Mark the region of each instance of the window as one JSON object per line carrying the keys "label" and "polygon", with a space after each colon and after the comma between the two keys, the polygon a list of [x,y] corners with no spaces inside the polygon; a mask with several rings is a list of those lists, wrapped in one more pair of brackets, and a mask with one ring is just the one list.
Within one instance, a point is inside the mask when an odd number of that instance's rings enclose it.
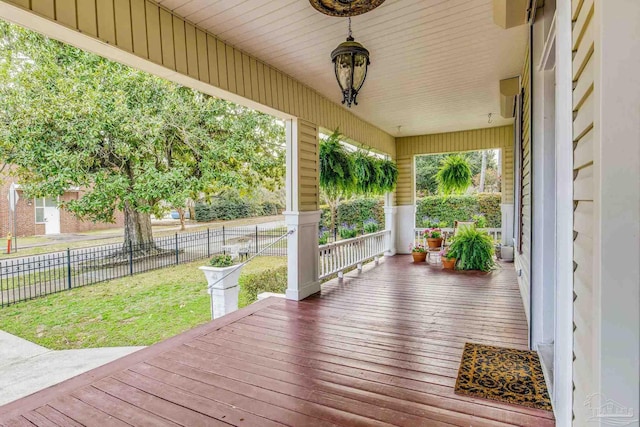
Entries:
{"label": "window", "polygon": [[50,207],[57,208],[57,200],[52,198],[36,198],[34,202],[35,208],[35,223],[45,223],[45,207]]}

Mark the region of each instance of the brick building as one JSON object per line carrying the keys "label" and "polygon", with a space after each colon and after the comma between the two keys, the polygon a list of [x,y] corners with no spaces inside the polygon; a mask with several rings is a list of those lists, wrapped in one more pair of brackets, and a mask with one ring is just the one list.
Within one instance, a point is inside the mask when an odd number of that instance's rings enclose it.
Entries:
{"label": "brick building", "polygon": [[[14,230],[13,220],[10,210],[9,196],[13,183],[18,199],[15,210],[16,216],[16,234],[20,237],[37,235],[86,232],[87,231],[123,227],[124,219],[122,212],[115,213],[115,223],[96,223],[89,221],[83,221],[64,209],[58,207],[58,200],[49,198],[27,198],[14,177],[0,177],[0,238],[4,238],[8,233]],[[71,189],[58,198],[61,202],[79,199],[84,192],[80,189]]]}

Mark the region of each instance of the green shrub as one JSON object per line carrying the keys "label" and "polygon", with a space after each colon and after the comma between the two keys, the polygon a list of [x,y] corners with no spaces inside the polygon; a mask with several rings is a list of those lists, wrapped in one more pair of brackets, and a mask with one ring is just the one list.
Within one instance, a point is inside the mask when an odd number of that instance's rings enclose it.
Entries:
{"label": "green shrub", "polygon": [[224,254],[220,254],[218,255],[214,255],[210,260],[209,265],[213,267],[228,267],[233,265],[237,263],[236,262],[231,256],[232,255]]}
{"label": "green shrub", "polygon": [[418,200],[416,214],[416,224],[421,227],[453,227],[454,221],[468,221],[473,220],[474,215],[482,215],[486,220],[486,227],[493,228],[499,228],[501,225],[501,193],[480,193],[475,195],[430,196]]}
{"label": "green shrub", "polygon": [[363,229],[364,233],[368,234],[378,232],[379,228],[378,222],[374,219],[369,219],[365,221],[363,225]]}
{"label": "green shrub", "polygon": [[264,292],[285,293],[287,288],[287,266],[282,266],[277,268],[265,270],[257,273],[241,275],[239,281],[240,290],[239,301],[239,307],[244,307],[256,301],[258,294]]}
{"label": "green shrub", "polygon": [[272,215],[280,209],[278,205],[272,202],[268,202],[260,203],[252,199],[241,197],[235,194],[224,194],[215,198],[209,203],[196,203],[195,208],[195,219],[200,222],[206,222],[220,220],[229,220],[266,215]]}
{"label": "green shrub", "polygon": [[[371,219],[375,220],[378,224],[384,224],[385,220],[384,207],[384,200],[378,196],[374,198],[358,198],[343,202],[338,206],[337,215],[337,224],[343,224],[343,223],[355,225],[358,231],[363,231],[365,221]],[[321,219],[320,223],[321,227],[330,228],[331,224],[330,208],[326,205],[321,205]]]}
{"label": "green shrub", "polygon": [[329,231],[325,230],[321,230],[319,233],[319,245],[324,245],[328,243],[328,238],[329,240],[330,235]]}
{"label": "green shrub", "polygon": [[473,227],[463,229],[457,233],[454,240],[451,244],[447,253],[447,258],[457,258],[457,268],[461,270],[474,270],[489,271],[494,267],[495,263],[493,258],[494,252],[494,247],[492,238],[485,232]]}
{"label": "green shrub", "polygon": [[358,232],[357,228],[353,225],[343,224],[339,227],[338,228],[338,232],[339,236],[343,239],[355,238],[357,236]]}

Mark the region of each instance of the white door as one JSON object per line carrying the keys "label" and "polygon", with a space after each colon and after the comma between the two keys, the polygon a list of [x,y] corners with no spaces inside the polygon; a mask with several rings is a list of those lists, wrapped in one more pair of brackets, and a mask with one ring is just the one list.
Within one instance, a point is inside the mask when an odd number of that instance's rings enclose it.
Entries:
{"label": "white door", "polygon": [[46,198],[45,201],[44,212],[45,230],[45,234],[60,234],[60,212],[57,206],[57,202],[53,199]]}

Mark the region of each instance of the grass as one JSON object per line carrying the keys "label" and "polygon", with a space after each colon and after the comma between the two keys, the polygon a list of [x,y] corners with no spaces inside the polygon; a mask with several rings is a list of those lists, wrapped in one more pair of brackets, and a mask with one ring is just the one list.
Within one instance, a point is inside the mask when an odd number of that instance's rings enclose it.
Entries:
{"label": "grass", "polygon": [[[100,347],[149,345],[178,334],[210,320],[210,301],[206,289],[206,280],[197,267],[208,263],[206,259],[196,262],[145,273],[42,297],[0,309],[0,329],[51,349],[70,349]],[[249,274],[286,264],[286,257],[258,257],[245,266],[242,274]]]}

